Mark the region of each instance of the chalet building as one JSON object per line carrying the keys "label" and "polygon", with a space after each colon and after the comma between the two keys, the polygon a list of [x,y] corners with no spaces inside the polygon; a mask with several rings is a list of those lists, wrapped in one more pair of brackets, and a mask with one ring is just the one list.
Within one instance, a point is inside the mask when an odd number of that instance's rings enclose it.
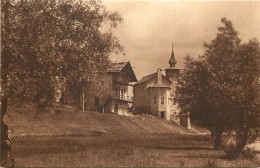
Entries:
{"label": "chalet building", "polygon": [[180,74],[180,69],[174,67],[177,62],[175,58],[173,48],[169,62],[170,68],[163,70],[159,68],[157,72],[144,77],[136,83],[134,84],[135,110],[139,110],[145,112],[147,112],[153,115],[169,120],[176,122],[177,124],[186,126],[190,128],[189,116],[179,116],[179,111],[178,106],[174,100],[175,94],[175,90],[177,83],[178,78]]}
{"label": "chalet building", "polygon": [[99,111],[105,113],[113,113],[121,115],[131,115],[131,109],[134,103],[133,96],[133,92],[132,83],[137,81],[135,74],[131,66],[130,62],[121,62],[119,63],[112,63],[111,67],[106,74],[101,75],[99,79],[94,79],[100,84],[93,85],[87,87],[87,93],[84,98],[85,102],[84,107],[86,110]]}

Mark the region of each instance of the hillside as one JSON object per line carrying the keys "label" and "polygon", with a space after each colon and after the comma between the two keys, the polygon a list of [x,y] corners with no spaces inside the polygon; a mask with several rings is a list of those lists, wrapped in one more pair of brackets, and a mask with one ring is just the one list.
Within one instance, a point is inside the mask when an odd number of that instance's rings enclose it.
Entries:
{"label": "hillside", "polygon": [[84,112],[70,109],[66,108],[62,108],[55,112],[53,109],[47,109],[43,111],[37,113],[34,109],[33,105],[28,105],[18,108],[9,108],[7,114],[4,119],[9,126],[12,132],[13,136],[26,135],[63,135],[65,134],[70,135],[72,134],[77,135],[81,134],[86,135],[113,134],[120,134],[124,135],[131,134],[162,133],[169,133],[176,134],[190,133],[192,132],[183,127],[180,127],[175,124],[166,121],[160,118],[152,116],[146,114],[133,117],[129,117],[112,114],[104,114],[96,112]]}
{"label": "hillside", "polygon": [[[10,127],[14,136],[13,141],[12,151],[16,167],[116,167],[195,167],[210,167],[207,163],[211,163],[217,167],[254,167],[258,165],[258,161],[241,159],[233,161],[225,159],[225,152],[218,150],[212,150],[212,143],[210,135],[202,135],[199,127],[195,127],[193,132],[157,117],[146,115],[139,115],[136,117],[126,117],[113,114],[103,114],[95,112],[85,112],[63,108],[55,112],[53,109],[48,109],[36,114],[34,106],[25,106],[18,108],[9,108],[7,114],[4,119]],[[45,136],[20,136],[22,135],[47,135]]]}

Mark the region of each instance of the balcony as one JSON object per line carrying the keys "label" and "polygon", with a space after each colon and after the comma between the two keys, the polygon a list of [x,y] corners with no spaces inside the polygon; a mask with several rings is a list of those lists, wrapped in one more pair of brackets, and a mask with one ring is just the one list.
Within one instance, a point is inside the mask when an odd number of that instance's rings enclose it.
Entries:
{"label": "balcony", "polygon": [[109,95],[109,99],[123,101],[127,102],[132,103],[134,102],[134,98],[129,96],[123,95],[119,95],[111,94],[113,95]]}

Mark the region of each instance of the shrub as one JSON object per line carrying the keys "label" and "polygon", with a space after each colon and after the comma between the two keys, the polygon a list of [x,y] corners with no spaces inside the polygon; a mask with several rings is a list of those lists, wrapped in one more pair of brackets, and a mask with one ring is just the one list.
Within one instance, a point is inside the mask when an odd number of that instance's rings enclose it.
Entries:
{"label": "shrub", "polygon": [[133,112],[134,115],[141,114],[150,114],[150,111],[148,107],[140,106],[141,107],[136,107]]}
{"label": "shrub", "polygon": [[238,153],[236,141],[234,136],[231,136],[227,138],[226,141],[223,142],[221,146],[221,148],[225,153],[227,158],[229,159],[233,159],[237,158],[240,153],[240,150]]}
{"label": "shrub", "polygon": [[232,144],[227,144],[229,145],[223,145],[223,148],[222,148],[225,153],[227,158],[229,159],[233,159],[237,158],[238,154],[236,151],[236,145]]}
{"label": "shrub", "polygon": [[241,156],[246,159],[250,159],[251,161],[256,155],[258,153],[251,148],[247,148],[249,147],[245,148],[241,153]]}

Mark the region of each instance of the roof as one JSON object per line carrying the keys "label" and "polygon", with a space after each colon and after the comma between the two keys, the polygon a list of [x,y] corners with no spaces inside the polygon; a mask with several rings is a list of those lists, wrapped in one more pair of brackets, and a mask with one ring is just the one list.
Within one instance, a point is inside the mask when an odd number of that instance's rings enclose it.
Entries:
{"label": "roof", "polygon": [[171,57],[169,61],[170,67],[173,67],[174,68],[177,62],[177,60],[175,58],[174,52],[172,48],[172,50]]}
{"label": "roof", "polygon": [[136,83],[133,85],[136,85],[147,82],[148,81],[154,77],[157,76],[157,73],[155,73],[145,76]]}
{"label": "roof", "polygon": [[[157,77],[157,73],[155,73],[145,76],[136,83],[133,85],[137,85],[148,82],[150,80],[155,77]],[[170,82],[172,82],[164,75],[161,76],[166,79]]]}
{"label": "roof", "polygon": [[150,85],[146,88],[169,88],[171,87],[164,84],[153,84],[151,85]]}
{"label": "roof", "polygon": [[111,66],[110,69],[107,71],[112,72],[119,72],[125,67],[128,62],[113,62],[112,64],[111,62]]}
{"label": "roof", "polygon": [[123,74],[127,74],[127,76],[128,76],[130,80],[128,81],[133,82],[137,82],[137,79],[134,72],[132,67],[129,61],[127,62],[115,62],[111,63],[111,65],[108,71],[108,73],[120,73],[121,75]]}

